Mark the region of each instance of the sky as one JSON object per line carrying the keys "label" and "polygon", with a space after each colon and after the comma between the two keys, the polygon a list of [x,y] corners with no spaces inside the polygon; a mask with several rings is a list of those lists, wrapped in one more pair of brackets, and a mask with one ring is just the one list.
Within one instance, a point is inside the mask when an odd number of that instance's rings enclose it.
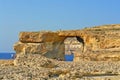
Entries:
{"label": "sky", "polygon": [[119,24],[120,22],[120,0],[0,0],[0,52],[14,52],[13,48],[14,42],[15,44],[18,40],[19,36],[19,32],[24,31],[33,31],[50,30],[54,31],[58,30],[62,30],[81,29],[87,27],[89,27],[107,24]]}

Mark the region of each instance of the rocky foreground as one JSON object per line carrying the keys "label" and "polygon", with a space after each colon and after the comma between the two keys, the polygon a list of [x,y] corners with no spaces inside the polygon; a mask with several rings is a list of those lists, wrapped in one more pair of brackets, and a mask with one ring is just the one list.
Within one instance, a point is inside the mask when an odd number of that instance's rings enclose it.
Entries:
{"label": "rocky foreground", "polygon": [[[120,61],[111,61],[113,62],[105,61],[89,61],[73,62],[57,61],[58,60],[49,59],[38,54],[28,54],[30,55],[19,56],[14,60],[13,65],[11,61],[9,63],[7,62],[9,61],[3,62],[8,64],[1,64],[0,67],[0,80],[119,80],[120,78]],[[25,61],[22,61],[23,60]]]}

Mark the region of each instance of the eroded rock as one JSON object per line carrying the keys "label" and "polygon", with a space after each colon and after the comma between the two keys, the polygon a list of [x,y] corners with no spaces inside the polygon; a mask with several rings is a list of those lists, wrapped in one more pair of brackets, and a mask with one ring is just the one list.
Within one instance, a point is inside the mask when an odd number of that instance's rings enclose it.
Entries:
{"label": "eroded rock", "polygon": [[57,42],[65,40],[64,39],[64,37],[61,37],[57,35],[59,34],[55,32],[51,32],[47,31],[49,32],[43,32],[45,31],[41,32],[43,31],[39,32],[20,32],[19,37],[19,41],[25,43],[35,43],[48,42]]}
{"label": "eroded rock", "polygon": [[29,54],[21,55],[23,54],[18,54],[16,59],[14,61],[14,65],[17,66],[31,67],[37,67],[35,68],[39,67],[50,68],[54,68],[55,66],[54,62],[52,60],[48,59],[45,57],[38,54]]}
{"label": "eroded rock", "polygon": [[82,43],[82,48],[79,49],[75,51],[74,56],[74,61],[88,60],[95,60],[99,61],[103,60],[107,61],[108,60],[120,60],[119,58],[120,46],[120,25],[118,24],[114,25],[107,25],[99,26],[91,28],[88,28],[80,30],[71,30],[65,31],[49,32],[42,31],[44,32],[21,32],[19,38],[19,42],[14,45],[14,50],[15,50],[17,54],[23,54],[21,53],[28,54],[40,54],[49,58],[57,59],[59,58],[62,60],[64,60],[65,48],[64,40],[68,37],[76,37],[79,42]]}
{"label": "eroded rock", "polygon": [[[42,34],[38,32],[30,32],[20,33],[21,35],[22,42],[21,40],[14,45],[14,48],[17,54],[15,59],[14,62],[10,60],[4,61],[0,61],[0,80],[119,80],[120,78],[120,29],[120,25],[106,25],[102,27],[97,27],[84,29],[82,30],[66,31],[54,32],[57,36],[58,39],[53,38],[49,38],[54,34],[52,34],[53,32],[50,32],[50,36],[44,37],[43,34],[48,35],[48,31],[47,33],[45,32]],[[64,45],[63,40],[67,37],[76,37],[76,38],[80,37],[79,42],[80,40],[83,48],[78,49],[80,50],[75,50],[74,57],[75,57],[73,62],[70,62],[60,61],[53,59],[49,59],[52,58],[63,58],[64,56]],[[29,37],[24,36],[29,35]],[[43,37],[41,39],[40,35],[41,36]],[[31,34],[32,36],[31,38],[30,36]],[[60,38],[62,35],[62,39]],[[45,58],[48,57],[50,58]]]}

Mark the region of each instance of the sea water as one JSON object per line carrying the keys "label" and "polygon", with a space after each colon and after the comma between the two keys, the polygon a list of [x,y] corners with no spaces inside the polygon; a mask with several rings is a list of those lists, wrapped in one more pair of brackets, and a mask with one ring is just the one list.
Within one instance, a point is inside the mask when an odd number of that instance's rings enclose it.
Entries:
{"label": "sea water", "polygon": [[13,58],[15,54],[16,53],[0,53],[0,59],[13,59]]}
{"label": "sea water", "polygon": [[70,55],[65,55],[65,61],[73,61],[74,55],[72,54]]}
{"label": "sea water", "polygon": [[[14,59],[15,53],[0,53],[0,59]],[[72,54],[70,55],[65,55],[65,61],[73,61],[74,55]]]}

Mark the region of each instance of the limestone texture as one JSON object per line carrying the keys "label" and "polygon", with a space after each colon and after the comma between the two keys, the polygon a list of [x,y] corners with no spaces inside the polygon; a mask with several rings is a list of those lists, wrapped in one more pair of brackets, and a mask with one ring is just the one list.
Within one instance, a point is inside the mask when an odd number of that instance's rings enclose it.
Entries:
{"label": "limestone texture", "polygon": [[[19,39],[19,41],[14,45],[14,49],[18,55],[19,53],[26,54],[40,54],[49,58],[56,59],[64,60],[64,58],[65,52],[69,52],[67,51],[65,51],[65,47],[66,43],[64,43],[65,39],[68,37],[76,37],[76,38],[81,46],[76,50],[74,50],[74,61],[89,60],[103,61],[112,60],[110,61],[115,60],[119,61],[120,59],[120,55],[119,57],[120,51],[120,24],[112,24],[114,25],[109,25],[97,26],[89,28],[87,28],[80,30],[71,30],[59,31],[53,32],[49,31],[31,32],[20,32]],[[67,45],[69,45],[68,43]],[[67,48],[66,50],[68,50]],[[77,47],[77,44],[76,45]]]}
{"label": "limestone texture", "polygon": [[[49,32],[45,31],[35,32],[20,32],[19,39],[19,41],[14,44],[14,49],[16,53],[15,59],[11,60],[0,60],[0,80],[120,80],[120,25],[118,24],[113,24],[115,25],[110,25],[96,26],[91,28],[87,28],[80,30],[73,30],[63,31]],[[73,47],[74,55],[74,61],[70,62],[68,61],[64,61],[65,49],[65,44],[69,45],[69,44]],[[73,41],[64,42],[67,37],[74,37]],[[80,46],[76,49],[74,47],[76,43],[76,45]],[[71,43],[75,44],[73,45],[71,45]]]}
{"label": "limestone texture", "polygon": [[70,62],[60,61],[52,59],[46,58],[45,57],[38,54],[28,54],[26,55],[18,55],[18,56],[14,61],[14,65],[9,64],[5,65],[0,64],[0,80],[119,80],[120,78],[120,61],[88,61]]}
{"label": "limestone texture", "polygon": [[21,32],[19,36],[19,38],[20,42],[27,43],[34,43],[47,42],[58,42],[65,39],[63,38],[65,37],[59,37],[58,34],[59,33],[47,31],[42,31],[40,32]]}

